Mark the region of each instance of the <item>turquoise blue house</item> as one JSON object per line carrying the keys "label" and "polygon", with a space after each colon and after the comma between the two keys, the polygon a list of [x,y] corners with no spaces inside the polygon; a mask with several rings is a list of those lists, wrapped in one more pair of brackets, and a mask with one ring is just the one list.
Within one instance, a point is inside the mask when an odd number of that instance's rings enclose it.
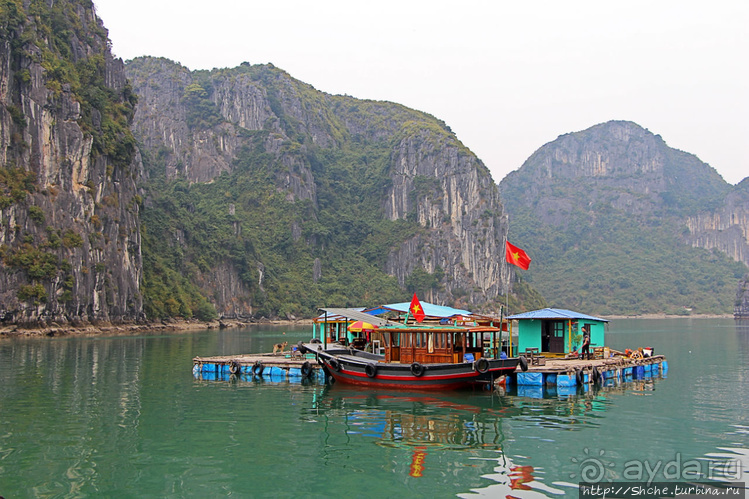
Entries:
{"label": "turquoise blue house", "polygon": [[591,339],[591,350],[596,347],[603,347],[605,338],[605,326],[608,320],[564,309],[547,308],[539,310],[528,312],[507,317],[508,320],[518,320],[518,347],[517,352],[522,353],[528,348],[536,348],[540,352],[565,354],[581,348],[583,334],[588,333]]}

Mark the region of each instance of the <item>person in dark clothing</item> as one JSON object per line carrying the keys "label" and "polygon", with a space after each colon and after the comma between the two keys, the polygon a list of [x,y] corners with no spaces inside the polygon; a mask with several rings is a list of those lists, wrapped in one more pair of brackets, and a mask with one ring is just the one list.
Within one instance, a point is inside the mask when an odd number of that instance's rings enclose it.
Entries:
{"label": "person in dark clothing", "polygon": [[581,358],[585,358],[589,360],[590,358],[590,336],[588,332],[584,329],[584,333],[582,346],[581,351]]}

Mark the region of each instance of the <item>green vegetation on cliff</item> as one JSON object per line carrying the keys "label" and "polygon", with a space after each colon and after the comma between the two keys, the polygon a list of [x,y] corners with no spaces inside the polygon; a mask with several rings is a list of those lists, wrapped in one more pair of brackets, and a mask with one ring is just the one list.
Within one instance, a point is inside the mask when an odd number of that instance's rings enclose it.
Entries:
{"label": "green vegetation on cliff", "polygon": [[515,213],[511,220],[510,238],[521,243],[534,260],[526,278],[552,305],[594,314],[633,315],[663,313],[677,315],[731,313],[736,290],[736,284],[746,271],[746,266],[719,252],[689,247],[679,240],[679,227],[674,225],[674,221],[657,218],[643,219],[616,213],[597,213],[593,223],[586,213],[571,216],[569,225],[564,230],[543,224],[528,211]]}
{"label": "green vegetation on cliff", "polygon": [[[183,144],[208,137],[217,151],[219,141],[233,144],[229,169],[205,183],[189,181],[183,153],[166,144],[150,149],[141,147],[147,174],[146,197],[142,206],[145,310],[149,317],[191,316],[206,317],[250,312],[253,317],[311,317],[320,305],[355,306],[405,300],[415,288],[421,293],[440,288],[445,275],[441,268],[430,274],[418,266],[403,287],[383,270],[390,252],[423,230],[412,213],[406,220],[390,221],[384,214],[383,197],[391,186],[391,157],[395,145],[404,138],[421,131],[424,137],[451,135],[445,124],[431,116],[391,103],[363,101],[343,96],[330,96],[292,78],[274,66],[241,64],[238,68],[191,72],[165,59],[139,58],[128,63],[128,72],[136,88],[148,88],[150,98],[159,100],[156,90],[179,82],[180,108],[169,107],[170,119],[179,120],[183,115],[188,131],[176,140]],[[261,116],[260,129],[247,129],[229,121],[219,110],[236,110],[237,101],[245,105],[253,98],[253,115]],[[435,195],[436,179],[418,178],[416,196]],[[208,303],[217,303],[224,307],[214,311]],[[149,137],[158,144],[161,135]],[[159,126],[157,117],[149,126]]]}
{"label": "green vegetation on cliff", "polygon": [[[210,184],[189,184],[183,180],[168,180],[162,175],[154,175],[148,185],[150,206],[143,210],[145,292],[147,315],[154,317],[195,314],[201,318],[213,315],[195,283],[223,264],[229,264],[237,270],[258,317],[310,316],[320,304],[333,303],[349,306],[403,299],[405,295],[395,280],[382,272],[381,265],[391,246],[418,230],[414,223],[382,221],[378,205],[376,176],[356,176],[352,164],[363,151],[328,155],[318,165],[321,182],[318,191],[319,211],[307,200],[288,202],[287,193],[276,188],[271,172],[277,168],[271,157],[249,147],[238,156],[235,171],[221,175]],[[322,261],[320,276],[314,276],[315,259]],[[154,173],[161,167],[156,160],[148,165]],[[167,244],[175,235],[180,244]]]}

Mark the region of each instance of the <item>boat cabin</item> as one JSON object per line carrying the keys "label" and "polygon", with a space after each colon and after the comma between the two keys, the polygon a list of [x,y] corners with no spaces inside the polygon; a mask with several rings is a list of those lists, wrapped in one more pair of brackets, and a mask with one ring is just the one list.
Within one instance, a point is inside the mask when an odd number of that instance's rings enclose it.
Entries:
{"label": "boat cabin", "polygon": [[384,343],[385,361],[406,364],[417,362],[421,364],[444,363],[458,363],[477,360],[485,355],[485,344],[492,336],[500,331],[499,327],[484,326],[462,327],[455,326],[451,327],[424,325],[426,326],[415,326],[387,327],[377,330],[382,336]]}
{"label": "boat cabin", "polygon": [[[499,319],[473,314],[468,311],[420,302],[426,316],[423,322],[417,324],[409,314],[409,301],[369,309],[331,308],[321,308],[322,314],[314,320],[313,338],[326,345],[336,343],[385,355],[388,362],[413,363],[449,363],[476,360],[484,356],[499,358],[502,339]],[[359,321],[371,325],[371,329],[351,331],[353,325]]]}
{"label": "boat cabin", "polygon": [[508,320],[518,321],[518,351],[520,355],[528,349],[535,349],[540,353],[567,354],[580,351],[584,335],[590,335],[591,354],[595,347],[603,347],[605,343],[605,326],[609,321],[605,319],[563,309],[547,308],[539,310],[528,312],[507,317]]}

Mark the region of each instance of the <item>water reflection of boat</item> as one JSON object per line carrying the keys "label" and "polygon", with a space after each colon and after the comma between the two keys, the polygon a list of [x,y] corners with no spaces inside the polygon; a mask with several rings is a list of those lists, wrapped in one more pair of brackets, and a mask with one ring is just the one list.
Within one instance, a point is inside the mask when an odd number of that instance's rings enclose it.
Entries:
{"label": "water reflection of boat", "polygon": [[[536,469],[529,463],[516,464],[506,453],[505,446],[513,438],[507,438],[503,427],[510,418],[521,416],[527,410],[516,404],[517,398],[500,396],[495,393],[451,392],[447,394],[440,394],[377,390],[337,385],[325,388],[310,410],[316,419],[326,418],[326,431],[337,431],[341,422],[340,433],[349,441],[357,435],[364,439],[369,439],[377,446],[403,452],[409,461],[401,468],[408,477],[415,479],[443,474],[447,468],[477,475],[476,485],[481,484],[487,473],[499,474],[500,478],[490,477],[501,483],[506,496],[527,497],[538,495],[533,489],[543,488],[543,484],[539,485]],[[328,435],[325,444],[335,447],[336,435]],[[465,453],[464,457],[457,458],[454,452]]]}
{"label": "water reflection of boat", "polygon": [[501,426],[502,419],[519,413],[508,397],[501,398],[484,393],[479,395],[459,394],[451,397],[415,393],[356,389],[342,389],[338,386],[326,388],[313,409],[316,414],[336,415],[342,416],[356,428],[355,432],[373,438],[375,444],[383,447],[463,450],[478,448],[501,450],[504,437]]}

